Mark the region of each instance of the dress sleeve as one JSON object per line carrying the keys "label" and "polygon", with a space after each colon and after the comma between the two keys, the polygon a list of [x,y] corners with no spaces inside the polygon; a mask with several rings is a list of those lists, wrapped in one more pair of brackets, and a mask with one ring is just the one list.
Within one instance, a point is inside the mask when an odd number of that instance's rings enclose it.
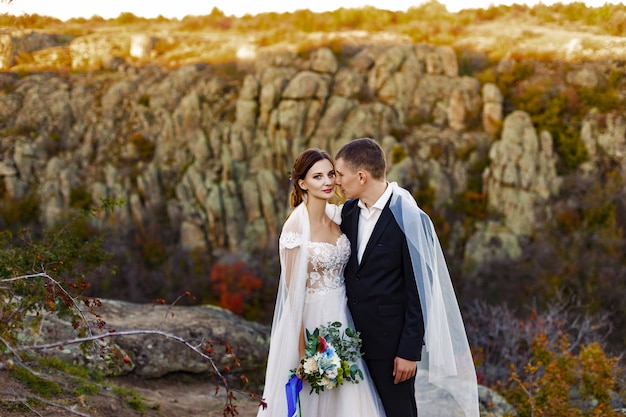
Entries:
{"label": "dress sleeve", "polygon": [[299,233],[291,231],[286,231],[280,236],[279,243],[281,248],[292,249],[301,245],[302,239],[302,235]]}
{"label": "dress sleeve", "polygon": [[293,279],[299,269],[298,264],[301,249],[303,241],[303,238],[299,225],[288,221],[285,225],[279,239],[279,246],[281,262],[281,266],[285,283],[288,293],[291,293],[292,287]]}

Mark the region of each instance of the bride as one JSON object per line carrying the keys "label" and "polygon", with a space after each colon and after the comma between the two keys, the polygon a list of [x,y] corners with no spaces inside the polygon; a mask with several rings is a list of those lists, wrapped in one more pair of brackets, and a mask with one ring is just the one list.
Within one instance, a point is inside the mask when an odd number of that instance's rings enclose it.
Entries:
{"label": "bride", "polygon": [[[285,417],[288,413],[285,386],[292,370],[298,368],[305,355],[305,333],[330,322],[340,322],[346,326],[352,323],[347,306],[343,273],[350,254],[350,243],[340,229],[340,208],[328,202],[336,197],[335,172],[331,157],[325,152],[318,149],[308,149],[300,154],[294,164],[291,174],[292,188],[290,198],[292,211],[285,222],[279,241],[281,272],[271,332],[271,340],[263,396],[266,407],[260,406],[258,417]],[[363,360],[359,359],[357,364],[365,376],[358,384],[346,382],[342,385],[316,393],[311,393],[311,385],[305,380],[299,396],[301,417],[349,416],[370,417],[385,417],[384,410]]]}

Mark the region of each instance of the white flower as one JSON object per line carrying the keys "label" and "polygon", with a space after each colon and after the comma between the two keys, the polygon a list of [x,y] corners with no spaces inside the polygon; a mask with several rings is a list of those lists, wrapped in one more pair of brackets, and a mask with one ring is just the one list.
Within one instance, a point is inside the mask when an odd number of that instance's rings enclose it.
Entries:
{"label": "white flower", "polygon": [[314,357],[310,357],[306,359],[304,365],[303,363],[304,372],[308,374],[312,374],[318,371],[318,367],[317,362]]}
{"label": "white flower", "polygon": [[321,383],[324,387],[326,389],[331,389],[335,387],[336,386],[336,382],[333,380],[327,377],[323,377]]}

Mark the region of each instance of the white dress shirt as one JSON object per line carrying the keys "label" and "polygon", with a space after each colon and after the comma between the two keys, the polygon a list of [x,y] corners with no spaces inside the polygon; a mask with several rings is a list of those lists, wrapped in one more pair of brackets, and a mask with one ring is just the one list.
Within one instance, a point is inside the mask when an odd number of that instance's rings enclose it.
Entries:
{"label": "white dress shirt", "polygon": [[358,201],[358,206],[360,209],[358,228],[357,253],[357,259],[360,265],[365,249],[377,222],[381,214],[392,194],[392,189],[387,182],[387,186],[384,192],[381,196],[371,207],[367,208],[361,200]]}

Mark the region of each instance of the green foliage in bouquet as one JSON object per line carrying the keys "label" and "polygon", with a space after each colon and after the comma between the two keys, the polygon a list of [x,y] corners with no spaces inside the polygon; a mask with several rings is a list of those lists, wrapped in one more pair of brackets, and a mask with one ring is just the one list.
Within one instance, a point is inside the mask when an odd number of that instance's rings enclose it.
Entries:
{"label": "green foliage in bouquet", "polygon": [[311,332],[306,328],[306,336],[305,357],[301,362],[301,366],[297,369],[290,370],[292,374],[296,373],[303,379],[307,380],[311,386],[311,394],[314,390],[318,394],[326,389],[332,389],[346,382],[358,383],[363,377],[363,373],[356,363],[361,356],[361,343],[360,334],[350,326],[342,330],[343,325],[339,322],[328,322],[327,326],[321,326]]}

